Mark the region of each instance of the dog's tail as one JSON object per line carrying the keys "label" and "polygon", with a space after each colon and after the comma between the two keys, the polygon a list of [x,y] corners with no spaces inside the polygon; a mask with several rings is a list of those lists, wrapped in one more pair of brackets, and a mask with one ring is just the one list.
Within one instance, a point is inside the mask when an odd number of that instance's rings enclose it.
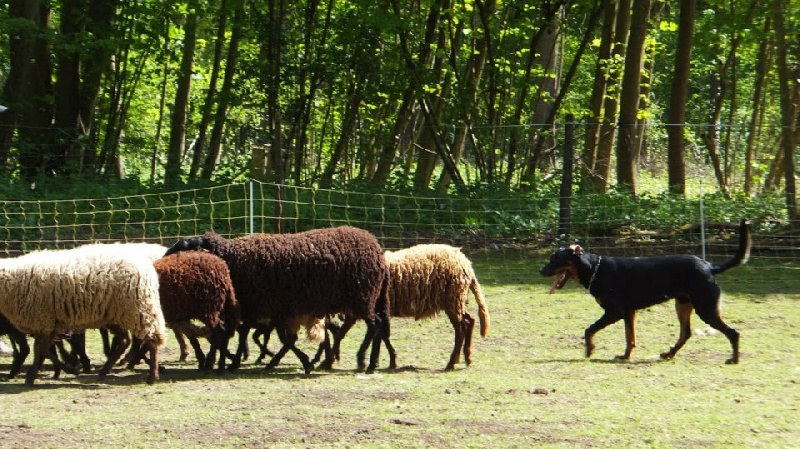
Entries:
{"label": "dog's tail", "polygon": [[713,264],[711,271],[714,275],[721,273],[731,268],[744,264],[749,260],[752,243],[752,237],[749,225],[750,221],[744,218],[741,222],[739,232],[739,246],[736,253],[733,258],[728,261],[721,264]]}

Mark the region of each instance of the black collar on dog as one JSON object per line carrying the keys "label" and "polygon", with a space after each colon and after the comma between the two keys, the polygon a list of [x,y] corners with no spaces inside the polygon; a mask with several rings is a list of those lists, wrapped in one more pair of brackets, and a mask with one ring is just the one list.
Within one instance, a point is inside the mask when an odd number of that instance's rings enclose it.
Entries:
{"label": "black collar on dog", "polygon": [[599,256],[596,264],[593,270],[589,283],[586,290],[590,292],[592,286],[598,271],[602,260],[602,256]]}

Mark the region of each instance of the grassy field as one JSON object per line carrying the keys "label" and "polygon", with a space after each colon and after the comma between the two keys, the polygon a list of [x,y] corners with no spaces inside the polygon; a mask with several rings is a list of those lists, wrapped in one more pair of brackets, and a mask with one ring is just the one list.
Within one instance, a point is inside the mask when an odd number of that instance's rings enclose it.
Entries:
{"label": "grassy field", "polygon": [[[25,388],[22,378],[0,383],[3,407],[8,411],[0,421],[0,447],[70,448],[99,447],[497,447],[796,447],[800,438],[800,285],[797,266],[770,271],[756,261],[718,277],[723,290],[723,317],[742,334],[740,365],[724,365],[731,351],[727,340],[694,317],[694,336],[673,361],[661,361],[657,355],[675,342],[678,329],[672,302],[641,312],[637,319],[638,345],[629,363],[612,360],[624,350],[624,332],[621,322],[598,333],[594,358],[583,358],[582,337],[584,328],[600,316],[601,310],[584,290],[573,282],[552,296],[547,294],[550,280],[538,276],[539,259],[476,255],[475,267],[484,288],[492,320],[489,338],[475,337],[472,365],[443,373],[452,343],[452,331],[446,318],[417,322],[401,319],[393,320],[393,337],[401,369],[367,375],[355,371],[355,351],[363,326],[349,336],[342,349],[342,361],[331,371],[303,375],[299,363],[289,354],[277,371],[266,373],[250,363],[233,375],[198,374],[192,363],[178,363],[173,339],[162,351],[167,371],[155,386],[144,385],[144,366],[134,371],[118,370],[102,382],[93,374],[51,380],[48,366],[34,388]],[[90,332],[92,353],[100,364],[96,332]],[[7,373],[11,358],[0,358],[0,370]]]}

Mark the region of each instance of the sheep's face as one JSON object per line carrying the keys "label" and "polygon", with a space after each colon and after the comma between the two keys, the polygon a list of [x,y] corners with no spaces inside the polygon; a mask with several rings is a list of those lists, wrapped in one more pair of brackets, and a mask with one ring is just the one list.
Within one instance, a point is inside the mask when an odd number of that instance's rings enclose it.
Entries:
{"label": "sheep's face", "polygon": [[174,244],[169,248],[165,254],[167,256],[181,251],[196,250],[203,249],[204,247],[203,243],[205,238],[201,237],[192,237],[190,238],[181,238]]}

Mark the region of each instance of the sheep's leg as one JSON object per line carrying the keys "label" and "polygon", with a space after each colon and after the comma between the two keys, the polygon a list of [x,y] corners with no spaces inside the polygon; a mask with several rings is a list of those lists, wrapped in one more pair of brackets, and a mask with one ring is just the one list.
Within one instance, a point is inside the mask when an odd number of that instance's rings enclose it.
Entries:
{"label": "sheep's leg", "polygon": [[303,365],[305,374],[309,374],[313,368],[307,355],[298,349],[295,345],[298,337],[296,331],[289,333],[283,320],[275,320],[275,328],[282,345],[280,349],[265,367],[265,370],[269,370],[275,368],[279,363],[282,358],[289,350],[293,351]]}
{"label": "sheep's leg", "polygon": [[242,322],[237,329],[239,335],[239,339],[237,351],[235,355],[231,357],[231,363],[228,367],[228,371],[233,371],[239,368],[243,359],[246,360],[249,352],[248,347],[247,338],[251,328],[250,323]]}
{"label": "sheep's leg", "polygon": [[384,334],[388,340],[388,317],[382,316],[379,314],[376,318],[373,324],[372,347],[369,364],[366,370],[366,373],[373,373],[377,367],[382,342]]}
{"label": "sheep's leg", "polygon": [[475,320],[470,314],[466,313],[462,316],[462,322],[461,322],[464,334],[464,345],[463,350],[465,363],[470,366],[471,362],[471,348],[473,340],[473,335]]}
{"label": "sheep's leg", "polygon": [[[226,355],[228,351],[228,345],[230,338],[228,333],[224,326],[220,326],[219,329],[218,343],[216,346],[217,351],[219,352],[219,357],[217,371],[218,374],[221,374],[225,372]],[[213,367],[213,354],[214,353],[210,354],[211,362],[209,365],[209,368]],[[212,334],[213,337],[213,331]]]}
{"label": "sheep's leg", "polygon": [[147,384],[152,385],[159,377],[159,372],[160,368],[158,362],[158,347],[155,341],[149,338],[147,338],[144,343],[148,350],[150,356],[149,359],[149,374],[147,380]]}
{"label": "sheep's leg", "polygon": [[351,315],[345,315],[342,325],[340,326],[338,330],[334,330],[333,335],[333,345],[332,349],[334,360],[340,360],[340,344],[345,336],[358,320],[357,316]]}
{"label": "sheep's leg", "polygon": [[179,360],[181,362],[185,362],[188,357],[189,353],[188,348],[186,341],[186,337],[182,331],[175,328],[173,328],[173,332],[179,346],[180,355]]}
{"label": "sheep's leg", "polygon": [[[113,327],[108,330],[113,334],[113,338],[111,347],[111,351],[105,364],[98,373],[98,377],[102,378],[106,376],[131,343],[131,339],[127,332],[119,328]],[[151,357],[150,363],[154,362]]]}
{"label": "sheep's leg", "polygon": [[187,338],[193,350],[198,363],[198,369],[202,370],[206,368],[207,364],[206,356],[198,340],[198,330],[188,321],[182,321],[178,322],[172,322],[168,324],[172,328],[181,349],[181,362],[186,360],[184,354],[188,354],[188,348],[186,342]]}
{"label": "sheep's leg", "polygon": [[455,316],[448,314],[448,316],[454,329],[455,336],[454,347],[449,361],[445,369],[446,371],[453,370],[455,366],[459,361],[461,350],[464,343],[464,329],[462,325],[462,321]]}
{"label": "sheep's leg", "polygon": [[55,335],[49,334],[44,335],[34,335],[34,354],[33,361],[25,376],[26,377],[25,382],[26,386],[33,386],[34,382],[43,363],[46,354],[49,354],[53,346]]}
{"label": "sheep's leg", "polygon": [[383,342],[385,345],[389,354],[390,359],[389,368],[392,369],[397,369],[397,364],[396,359],[397,357],[396,352],[391,343],[389,337],[383,337]]}
{"label": "sheep's leg", "polygon": [[[218,351],[222,352],[222,342],[225,338],[225,331],[221,324],[216,327],[211,328],[209,338],[210,344],[210,348],[208,353],[205,357],[204,363],[200,367],[201,370],[208,370],[213,369],[216,359],[216,355]],[[224,369],[224,352],[220,357],[220,369]]]}
{"label": "sheep's leg", "polygon": [[[70,363],[62,362],[58,357],[58,353],[55,344],[52,344],[49,349],[47,358],[50,358],[53,364],[54,370],[53,378],[57,380],[60,376],[62,370],[66,372],[77,376],[80,372],[80,368],[77,367],[75,361],[73,361],[75,357],[68,354],[65,360],[69,359]],[[59,346],[59,350],[64,350],[63,346]]]}
{"label": "sheep's leg", "polygon": [[[357,317],[350,315],[345,315],[341,326],[337,326],[331,322],[331,333],[333,337],[333,345],[329,348],[324,348],[325,358],[319,366],[319,369],[332,369],[333,362],[340,359],[340,344],[343,338],[358,320]],[[363,357],[359,355],[359,360],[361,360],[358,365],[360,370],[364,369]],[[326,322],[326,329],[328,328],[328,324]]]}
{"label": "sheep's leg", "polygon": [[12,365],[7,379],[13,379],[19,372],[24,361],[30,352],[30,348],[25,337],[25,335],[20,333],[21,334],[10,334],[12,345],[14,347],[14,351]]}
{"label": "sheep's leg", "polygon": [[357,370],[365,370],[366,365],[365,361],[366,351],[370,344],[374,339],[377,332],[376,325],[376,321],[365,320],[367,326],[367,330],[357,353]]}
{"label": "sheep's leg", "polygon": [[326,361],[330,358],[332,354],[330,337],[327,328],[327,323],[326,325],[326,329],[323,341],[319,345],[316,352],[314,357],[310,361],[311,365],[316,364],[321,360],[323,352],[326,355]]}
{"label": "sheep's leg", "polygon": [[89,373],[91,370],[91,363],[86,351],[86,335],[84,330],[80,332],[74,333],[69,337],[69,342],[71,347],[69,363],[75,365],[79,362],[84,373]]}
{"label": "sheep's leg", "polygon": [[[256,344],[260,351],[260,355],[255,362],[257,364],[262,362],[267,355],[272,356],[275,354],[268,349],[268,344],[272,330],[276,327],[271,319],[268,323],[263,323],[256,326],[252,338],[253,342]],[[259,337],[263,336],[263,345],[261,342]]]}
{"label": "sheep's leg", "polygon": [[[185,335],[189,339],[189,343],[192,347],[200,369],[203,369],[212,365],[214,361],[212,357],[211,363],[208,361],[208,357],[204,353],[202,348],[196,335],[190,334]],[[213,347],[212,351],[209,355],[213,354]]]}
{"label": "sheep's leg", "polygon": [[109,333],[108,329],[104,328],[100,328],[99,330],[101,337],[103,348],[104,355],[107,357],[111,354],[111,342],[109,338]]}

